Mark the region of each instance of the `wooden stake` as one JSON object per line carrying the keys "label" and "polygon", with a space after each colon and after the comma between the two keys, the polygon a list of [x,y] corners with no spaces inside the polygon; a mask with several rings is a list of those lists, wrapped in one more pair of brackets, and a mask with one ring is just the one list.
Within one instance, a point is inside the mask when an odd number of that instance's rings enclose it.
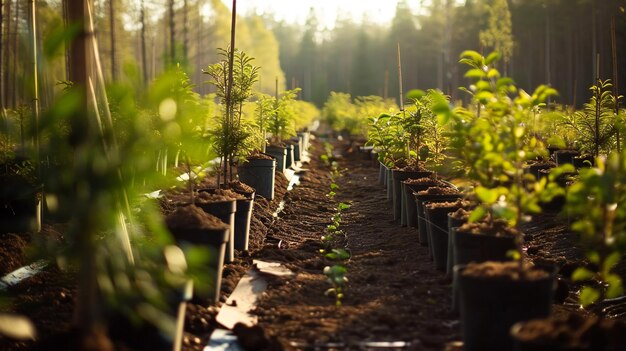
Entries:
{"label": "wooden stake", "polygon": [[37,34],[37,28],[36,5],[35,0],[30,0],[30,18],[31,16],[30,30],[32,57],[33,81],[33,103],[32,107],[34,122],[34,143],[36,167],[37,172],[41,177],[41,172],[39,142],[39,127],[40,107],[39,92],[38,69]]}
{"label": "wooden stake", "polygon": [[[619,97],[618,74],[617,47],[615,15],[611,15],[611,39],[612,57],[613,79],[613,93],[615,100],[614,108],[615,118],[617,118],[619,111],[619,102],[618,95]],[[617,149],[618,153],[621,152],[621,148],[620,131],[617,127],[616,137],[617,141]]]}
{"label": "wooden stake", "polygon": [[[227,126],[226,130],[230,133],[230,128],[232,127],[234,120],[233,121],[232,105],[231,98],[232,100],[233,77],[233,71],[234,57],[235,45],[236,23],[236,0],[233,0],[232,11],[231,25],[230,52],[229,56],[228,69],[228,79],[226,95],[226,120]],[[225,159],[224,166],[224,182],[226,182],[228,170],[229,156],[231,155],[224,155]]]}
{"label": "wooden stake", "polygon": [[400,107],[400,111],[404,111],[403,94],[402,70],[401,65],[401,57],[400,44],[398,41],[397,46],[397,55],[398,71],[399,91],[399,95],[400,103],[399,101]]}

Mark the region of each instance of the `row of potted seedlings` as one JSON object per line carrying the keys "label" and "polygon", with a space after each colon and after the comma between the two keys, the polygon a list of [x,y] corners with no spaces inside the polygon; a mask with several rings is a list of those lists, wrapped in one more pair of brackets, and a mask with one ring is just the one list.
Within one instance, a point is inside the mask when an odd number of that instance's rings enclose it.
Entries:
{"label": "row of potted seedlings", "polygon": [[[552,340],[538,332],[538,322],[520,323],[529,320],[549,317],[556,285],[557,267],[534,265],[526,258],[523,248],[523,224],[544,210],[560,210],[563,205],[574,222],[573,230],[581,234],[588,258],[597,269],[581,268],[571,278],[588,284],[581,291],[582,305],[623,294],[621,278],[611,270],[621,259],[626,242],[622,221],[625,185],[621,180],[626,160],[626,153],[613,155],[605,166],[600,160],[600,168],[590,168],[595,158],[582,157],[574,159],[575,152],[564,150],[549,154],[544,142],[528,125],[549,97],[557,93],[551,88],[542,85],[530,95],[516,88],[511,79],[501,76],[495,67],[500,55],[495,53],[486,57],[471,51],[463,53],[461,62],[471,66],[466,76],[474,81],[468,92],[472,95],[471,108],[451,107],[447,98],[435,90],[413,97],[415,108],[395,115],[384,115],[370,119],[370,142],[380,161],[379,183],[387,188],[387,197],[392,206],[394,218],[400,225],[416,228],[416,238],[421,245],[428,246],[435,269],[446,272],[453,282],[452,309],[460,314],[465,350],[615,350],[625,346],[624,339],[610,338],[605,322],[580,322],[580,318],[571,318],[583,331],[570,332],[571,340]],[[424,144],[433,151],[433,128],[444,128],[446,137],[435,142],[448,146],[439,161],[432,162],[435,155],[424,150]],[[545,320],[553,327],[545,335],[563,327],[563,318]],[[441,173],[463,186],[458,187],[440,177]],[[437,120],[437,126],[424,122]]]}
{"label": "row of potted seedlings", "polygon": [[[254,206],[255,194],[270,200],[274,197],[274,183],[277,158],[267,154],[256,152],[251,155],[247,161],[238,167],[239,179],[228,183],[220,188],[201,186],[209,182],[204,182],[191,194],[186,191],[182,192],[174,191],[167,194],[163,199],[166,203],[163,208],[176,208],[169,213],[166,219],[167,225],[177,240],[189,242],[193,244],[210,246],[215,254],[212,258],[214,276],[211,297],[216,303],[219,299],[221,286],[220,282],[223,263],[231,263],[235,258],[235,251],[247,251],[248,247],[250,224]],[[303,132],[299,134],[296,160],[300,160],[308,145],[308,132]]]}

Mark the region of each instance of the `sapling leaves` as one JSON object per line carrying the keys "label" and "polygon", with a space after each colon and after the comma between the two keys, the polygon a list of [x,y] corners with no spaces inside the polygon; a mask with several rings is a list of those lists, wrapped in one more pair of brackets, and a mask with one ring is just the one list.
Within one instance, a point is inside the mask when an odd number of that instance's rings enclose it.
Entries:
{"label": "sapling leaves", "polygon": [[341,212],[346,210],[350,208],[351,206],[351,205],[346,203],[340,202],[338,205],[337,209]]}
{"label": "sapling leaves", "polygon": [[572,274],[572,280],[575,281],[584,281],[591,280],[594,276],[594,272],[584,267],[578,267]]}
{"label": "sapling leaves", "polygon": [[589,306],[599,300],[601,296],[599,290],[595,288],[588,286],[586,286],[581,289],[580,296],[580,302],[583,307]]}

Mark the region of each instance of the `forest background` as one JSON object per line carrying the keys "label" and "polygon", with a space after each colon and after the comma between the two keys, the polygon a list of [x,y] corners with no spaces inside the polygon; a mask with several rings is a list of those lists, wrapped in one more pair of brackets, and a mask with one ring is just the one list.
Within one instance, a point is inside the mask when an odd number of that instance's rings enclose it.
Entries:
{"label": "forest background", "polygon": [[[588,89],[597,78],[617,80],[619,89],[624,95],[626,72],[620,62],[626,62],[626,0],[425,0],[418,10],[404,0],[399,0],[391,23],[381,24],[371,18],[354,19],[340,14],[332,28],[320,26],[319,15],[312,7],[304,25],[287,20],[276,20],[272,14],[243,14],[238,20],[237,47],[256,59],[255,64],[262,67],[258,90],[273,95],[276,78],[281,90],[301,87],[301,99],[323,105],[331,91],[345,92],[355,96],[377,95],[394,98],[398,97],[397,44],[401,46],[404,90],[438,88],[456,100],[464,96],[453,87],[464,85],[463,70],[458,63],[459,54],[468,48],[486,53],[495,49],[503,53],[501,70],[515,79],[520,88],[529,88],[544,83],[554,86],[559,92],[558,103],[579,106],[590,96]],[[202,70],[218,60],[216,48],[228,46],[230,10],[221,0],[95,0],[94,5],[97,38],[106,79],[111,82],[122,81],[133,84],[139,92],[154,78],[172,64],[180,64],[188,72],[196,91],[202,94],[211,93]],[[32,0],[2,0],[0,7],[1,30],[0,51],[0,107],[14,109],[29,105],[33,98],[32,76],[33,72],[30,24]],[[37,49],[47,59],[39,61],[41,107],[48,107],[67,79],[65,51],[50,52],[62,35],[64,3],[60,0],[36,0]]]}

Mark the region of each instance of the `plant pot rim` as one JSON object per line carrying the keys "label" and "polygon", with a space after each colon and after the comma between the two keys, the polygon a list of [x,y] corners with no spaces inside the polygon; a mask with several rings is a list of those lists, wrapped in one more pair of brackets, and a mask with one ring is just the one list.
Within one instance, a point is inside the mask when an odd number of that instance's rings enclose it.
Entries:
{"label": "plant pot rim", "polygon": [[513,261],[485,261],[487,262],[460,264],[454,266],[455,274],[464,279],[469,279],[477,281],[498,281],[515,283],[538,282],[555,279],[558,269],[556,265],[544,264],[535,264],[524,267],[524,271],[529,271],[540,270],[548,274],[544,276],[532,279],[512,279],[508,276],[504,275],[487,276],[481,275],[467,275],[463,273],[469,265],[476,264],[497,264],[499,265],[515,263],[517,266],[517,262]]}

